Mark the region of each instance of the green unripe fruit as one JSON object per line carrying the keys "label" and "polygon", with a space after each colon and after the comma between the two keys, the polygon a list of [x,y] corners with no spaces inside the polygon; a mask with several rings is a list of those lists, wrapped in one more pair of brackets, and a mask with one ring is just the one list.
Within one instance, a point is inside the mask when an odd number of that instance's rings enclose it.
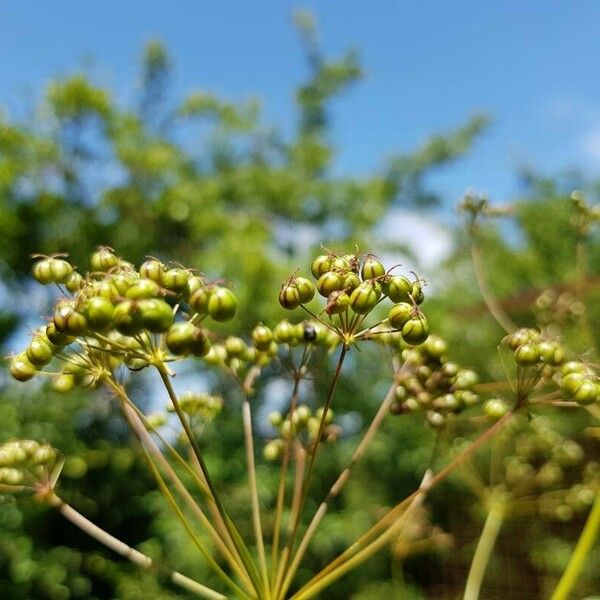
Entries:
{"label": "green unripe fruit", "polygon": [[279,294],[279,302],[282,307],[287,310],[293,310],[299,307],[301,303],[300,299],[300,295],[298,289],[295,285],[289,284],[285,284],[282,288]]}
{"label": "green unripe fruit", "polygon": [[430,426],[434,428],[442,428],[446,422],[446,418],[443,414],[436,411],[428,410],[426,414],[426,419]]}
{"label": "green unripe fruit", "polygon": [[56,346],[64,346],[72,342],[73,338],[57,330],[55,323],[51,320],[45,328],[45,334],[47,338],[50,342]]}
{"label": "green unripe fruit", "polygon": [[385,292],[392,302],[396,303],[403,302],[410,302],[410,294],[412,293],[413,285],[409,280],[409,279],[403,276],[392,276],[385,280],[384,279],[383,287]]}
{"label": "green unripe fruit", "polygon": [[503,417],[508,413],[509,409],[507,405],[503,400],[499,399],[490,399],[485,403],[484,408],[485,415],[492,421],[497,421]]}
{"label": "green unripe fruit", "polygon": [[278,411],[272,411],[268,416],[268,420],[271,425],[272,426],[276,428],[280,426],[283,421],[283,415]]}
{"label": "green unripe fruit", "polygon": [[324,297],[329,297],[333,292],[342,290],[344,286],[343,279],[339,273],[331,271],[328,271],[320,277],[317,283],[317,288],[320,294]]}
{"label": "green unripe fruit", "polygon": [[50,344],[39,337],[34,337],[29,344],[26,350],[26,357],[31,363],[33,365],[37,367],[43,366],[49,363],[53,357],[53,349]]}
{"label": "green unripe fruit", "polygon": [[311,415],[310,409],[305,405],[301,405],[296,408],[292,415],[292,421],[296,427],[300,429],[306,426]]}
{"label": "green unripe fruit", "polygon": [[114,307],[111,301],[103,297],[97,296],[89,299],[84,306],[84,313],[91,329],[98,331],[102,331],[110,326],[112,322]]}
{"label": "green unripe fruit", "polygon": [[92,254],[90,262],[91,270],[98,272],[106,272],[115,267],[119,264],[119,258],[114,254],[113,250],[107,247],[100,247]]}
{"label": "green unripe fruit", "polygon": [[274,338],[277,343],[289,343],[294,336],[294,326],[286,320],[283,320],[278,323],[273,330]]}
{"label": "green unripe fruit", "polygon": [[542,362],[554,366],[562,364],[564,361],[564,351],[560,344],[552,341],[545,340],[537,343],[537,348]]}
{"label": "green unripe fruit", "polygon": [[[120,296],[122,297],[126,295],[127,290],[139,280],[135,277],[122,273],[118,273],[110,276],[110,280],[102,283],[108,284],[113,289],[107,289],[105,293],[99,294],[113,300]],[[114,294],[114,290],[116,290],[116,294]]]}
{"label": "green unripe fruit", "polygon": [[357,314],[368,314],[377,304],[381,295],[381,290],[370,281],[365,281],[358,286],[352,293],[350,296],[350,305],[353,311]]}
{"label": "green unripe fruit", "polygon": [[192,355],[199,357],[205,357],[211,348],[211,343],[208,337],[203,329],[195,327],[192,337],[189,344],[189,349]]}
{"label": "green unripe fruit", "polygon": [[29,360],[26,355],[22,354],[13,358],[10,367],[10,373],[13,378],[19,381],[24,382],[33,378],[36,373],[36,368]]}
{"label": "green unripe fruit", "polygon": [[530,343],[527,343],[520,346],[516,349],[514,353],[514,357],[516,364],[524,366],[529,366],[537,364],[540,358],[540,354],[536,346]]}
{"label": "green unripe fruit", "polygon": [[141,264],[139,269],[140,277],[151,280],[161,286],[163,278],[164,270],[164,266],[159,260],[153,259],[148,259]]}
{"label": "green unripe fruit", "polygon": [[211,295],[216,291],[217,287],[213,285],[204,287],[200,287],[191,294],[189,298],[189,303],[192,309],[197,313],[201,315],[208,314],[208,303]]}
{"label": "green unripe fruit", "polygon": [[293,282],[298,292],[299,298],[301,304],[305,304],[309,302],[314,298],[315,294],[315,287],[313,283],[308,279],[304,277],[296,277]]}
{"label": "green unripe fruit", "polygon": [[82,335],[87,332],[88,326],[88,322],[84,315],[79,312],[72,306],[68,304],[61,304],[55,311],[53,318],[54,323],[58,331],[69,335],[77,336]]}
{"label": "green unripe fruit", "polygon": [[261,324],[255,327],[252,332],[252,339],[253,343],[258,350],[267,350],[274,338],[273,333],[271,329]]}
{"label": "green unripe fruit", "polygon": [[121,295],[122,295],[117,287],[113,282],[115,278],[111,278],[111,280],[106,280],[99,282],[95,283],[92,289],[93,296],[104,298],[112,302],[117,301]]}
{"label": "green unripe fruit", "polygon": [[456,375],[453,380],[453,388],[460,390],[467,390],[471,388],[479,382],[479,378],[476,372],[470,369],[460,369]]}
{"label": "green unripe fruit", "polygon": [[459,371],[459,367],[456,363],[449,361],[444,363],[442,367],[442,371],[446,377],[454,377]]}
{"label": "green unripe fruit", "polygon": [[563,376],[560,383],[560,389],[573,397],[577,391],[582,384],[588,380],[585,374],[577,372],[573,372]]}
{"label": "green unripe fruit", "polygon": [[347,310],[350,305],[350,297],[345,292],[341,291],[336,291],[331,294],[328,298],[326,309],[327,314],[331,315],[336,314],[342,313]]}
{"label": "green unripe fruit", "polygon": [[423,348],[428,355],[432,358],[436,359],[440,359],[447,351],[447,344],[442,338],[438,336],[433,335],[428,338],[426,343]]}
{"label": "green unripe fruit", "polygon": [[403,401],[407,398],[408,394],[405,388],[401,385],[400,385],[396,387],[395,393],[395,397],[398,402],[402,402]]}
{"label": "green unripe fruit", "polygon": [[599,391],[599,386],[594,382],[590,380],[584,380],[578,387],[573,395],[573,398],[577,403],[585,405],[590,404],[596,401],[598,397]]}
{"label": "green unripe fruit", "polygon": [[74,389],[76,382],[76,378],[73,374],[63,373],[53,378],[52,383],[52,389],[57,392],[62,393],[66,393],[71,391]]}
{"label": "green unripe fruit", "polygon": [[143,328],[139,306],[137,302],[133,300],[126,300],[121,302],[114,308],[113,315],[113,323],[118,332],[127,336],[133,336],[140,332]]}
{"label": "green unripe fruit", "polygon": [[283,443],[281,439],[276,439],[268,442],[267,443],[264,448],[263,453],[265,460],[271,462],[276,460],[280,457],[283,447]]}
{"label": "green unripe fruit", "polygon": [[206,364],[215,366],[223,363],[227,358],[227,351],[223,346],[219,345],[211,346],[209,350],[204,357]]}
{"label": "green unripe fruit", "polygon": [[73,267],[65,260],[58,258],[45,258],[35,263],[33,267],[33,275],[39,282],[45,285],[52,283],[65,283],[73,271]]}
{"label": "green unripe fruit", "polygon": [[565,363],[561,366],[560,371],[563,376],[572,373],[579,373],[583,375],[587,373],[587,368],[583,363],[576,361],[570,361]]}
{"label": "green unripe fruit", "polygon": [[208,303],[208,315],[214,320],[220,322],[232,319],[235,315],[238,305],[238,300],[231,290],[221,287],[217,287],[210,296]]}
{"label": "green unripe fruit", "polygon": [[245,354],[246,349],[246,345],[243,339],[235,336],[230,336],[224,341],[224,346],[226,350],[229,357],[239,357]]}
{"label": "green unripe fruit", "polygon": [[357,274],[352,272],[349,272],[343,276],[343,289],[349,293],[356,289],[361,283],[361,281]]}
{"label": "green unripe fruit", "polygon": [[527,328],[522,328],[517,330],[505,338],[506,343],[512,350],[516,350],[520,346],[528,343],[538,338],[540,334],[535,330]]}
{"label": "green unripe fruit", "polygon": [[421,304],[424,300],[424,295],[421,284],[417,282],[412,284],[411,294],[410,295],[416,304]]}
{"label": "green unripe fruit", "polygon": [[332,265],[332,261],[330,257],[326,255],[321,255],[316,257],[313,261],[311,265],[311,271],[315,279],[319,279],[322,275],[330,270]]}
{"label": "green unripe fruit", "polygon": [[331,266],[331,270],[344,271],[351,269],[351,263],[354,258],[352,255],[347,255],[345,256],[336,256],[332,259]]}
{"label": "green unripe fruit", "polygon": [[377,260],[371,257],[368,257],[363,264],[361,272],[361,276],[363,280],[374,279],[378,277],[382,277],[385,273],[385,268],[383,264]]}
{"label": "green unripe fruit", "polygon": [[200,276],[194,275],[188,278],[187,285],[187,295],[189,299],[195,291],[203,287],[204,287],[204,281]]}
{"label": "green unripe fruit", "polygon": [[150,299],[140,300],[138,304],[141,322],[142,326],[149,331],[155,333],[161,333],[167,331],[173,323],[174,319],[173,310],[167,302],[161,299],[153,298]]}
{"label": "green unripe fruit", "polygon": [[415,312],[414,306],[406,302],[400,302],[392,306],[388,314],[388,320],[391,326],[395,329],[402,329],[407,322],[412,318]]}
{"label": "green unripe fruit", "polygon": [[68,277],[65,282],[65,286],[68,291],[72,293],[75,293],[81,289],[83,285],[84,279],[77,271],[73,271]]}
{"label": "green unripe fruit", "polygon": [[[166,336],[166,345],[173,354],[178,355],[192,354],[196,356],[206,356],[211,348],[210,341],[204,331],[190,323],[175,323],[169,330]],[[223,359],[227,358],[227,353],[223,348],[224,354]]]}
{"label": "green unripe fruit", "polygon": [[179,293],[186,291],[188,281],[190,274],[188,270],[181,268],[171,268],[163,273],[162,282],[162,286],[174,292]]}
{"label": "green unripe fruit", "polygon": [[130,299],[137,300],[154,298],[160,294],[160,288],[159,284],[149,279],[140,279],[127,289],[125,296]]}
{"label": "green unripe fruit", "polygon": [[195,333],[196,327],[190,323],[186,322],[184,323],[176,323],[171,326],[166,336],[165,341],[168,348],[174,355],[184,355],[191,352],[191,341]]}

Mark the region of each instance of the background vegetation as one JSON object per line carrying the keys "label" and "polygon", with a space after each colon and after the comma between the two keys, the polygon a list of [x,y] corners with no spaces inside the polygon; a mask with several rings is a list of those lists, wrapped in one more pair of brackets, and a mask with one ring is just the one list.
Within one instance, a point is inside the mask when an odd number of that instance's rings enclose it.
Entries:
{"label": "background vegetation", "polygon": [[[275,298],[282,280],[307,260],[319,246],[403,257],[403,263],[420,267],[413,249],[381,233],[392,211],[419,209],[427,219],[448,207],[428,186],[428,174],[474,150],[488,120],[475,114],[451,131],[433,135],[422,147],[386,159],[374,174],[340,177],[331,169],[336,149],[329,130],[331,101],[361,79],[361,63],[353,52],[334,59],[322,55],[313,25],[303,16],[297,24],[310,75],[296,90],[297,126],[290,136],[262,119],[259,100],[238,105],[204,91],[173,99],[171,58],[159,42],[148,44],[141,65],[142,86],[135,105],[122,106],[83,72],[52,81],[28,122],[0,119],[0,214],[1,342],[6,353],[21,345],[15,341],[44,314],[51,300],[30,285],[31,253],[68,251],[75,264],[85,264],[95,246],[107,243],[132,262],[149,255],[180,261],[234,282],[242,304],[236,326],[252,327],[259,319],[269,323],[283,316]],[[105,397],[56,394],[36,383],[15,387],[3,372],[0,387],[0,442],[17,436],[48,440],[69,456],[61,491],[79,510],[153,556],[163,555],[189,574],[204,575],[136,455],[137,449]],[[572,223],[571,189],[585,188],[593,199],[599,184],[570,177],[543,178],[530,172],[522,174],[522,197],[512,203],[515,218],[484,224],[479,233],[486,278],[516,324],[534,325],[533,303],[543,289],[580,295],[588,308],[587,335],[581,335],[580,320],[567,325],[567,338],[576,354],[591,359],[598,344],[600,245],[596,230],[585,239],[586,262],[577,259],[579,236]],[[10,599],[121,598],[178,598],[184,596],[152,573],[143,574],[77,533],[56,514],[27,500],[4,499],[0,505],[0,597]],[[421,524],[425,531],[435,522],[438,535],[422,554],[411,548],[391,548],[323,594],[323,598],[455,598],[461,591],[482,522],[481,510],[463,482],[455,477],[432,495]],[[306,568],[318,568],[359,534],[377,510],[415,489],[431,452],[433,434],[418,417],[391,418],[314,543]],[[495,347],[504,333],[486,312],[471,264],[469,235],[460,223],[452,230],[453,252],[445,264],[418,273],[430,282],[426,307],[434,331],[448,338],[452,358],[479,369],[486,382],[505,377]],[[505,526],[486,583],[486,597],[545,598],[565,565],[586,514],[566,522],[525,518]],[[242,437],[236,396],[225,387],[226,409],[205,436],[203,445],[220,485],[227,486],[233,513],[244,511]],[[347,423],[362,422],[372,414],[380,397],[372,392],[388,384],[376,353],[365,353],[360,369],[348,369],[342,382],[338,415],[347,414]],[[350,432],[323,463],[313,497],[321,498],[353,446]],[[582,437],[588,424],[565,410],[558,415],[560,429],[582,440],[590,457],[600,460],[598,439]],[[600,591],[599,550],[581,581],[581,594]],[[154,403],[151,381],[136,393],[141,402]]]}

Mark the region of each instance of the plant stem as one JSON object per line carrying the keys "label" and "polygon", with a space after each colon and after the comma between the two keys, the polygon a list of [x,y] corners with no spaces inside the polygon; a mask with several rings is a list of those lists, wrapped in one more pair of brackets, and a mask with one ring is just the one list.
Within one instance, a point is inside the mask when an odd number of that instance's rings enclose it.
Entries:
{"label": "plant stem", "polygon": [[[137,437],[142,447],[146,447],[148,451],[161,465],[164,471],[186,502],[188,506],[211,535],[215,543],[232,568],[244,582],[252,587],[247,573],[244,569],[241,559],[234,548],[229,548],[192,497],[152,439],[143,422],[139,409],[132,403],[124,389],[118,383],[110,386],[120,399],[123,413],[129,425]],[[176,455],[180,458],[178,453],[173,449]]]}
{"label": "plant stem", "polygon": [[488,514],[480,537],[473,557],[468,576],[463,600],[478,600],[480,590],[489,560],[491,555],[504,519],[506,509],[504,501],[498,498],[493,498],[490,502]]}
{"label": "plant stem", "polygon": [[512,321],[506,313],[490,288],[485,277],[485,269],[483,262],[479,245],[476,239],[476,233],[472,232],[472,237],[471,252],[472,262],[478,286],[484,301],[491,315],[497,322],[507,333],[511,333],[516,329],[516,325]]}
{"label": "plant stem", "polygon": [[248,471],[248,475],[251,497],[253,525],[258,553],[262,580],[268,598],[270,598],[269,589],[269,579],[263,538],[256,471],[253,439],[251,409],[249,399],[245,394],[242,407],[243,424]]}
{"label": "plant stem", "polygon": [[165,497],[186,531],[209,565],[215,572],[232,590],[237,596],[243,600],[251,600],[250,596],[240,588],[236,584],[225,572],[219,565],[205,547],[203,543],[194,531],[185,515],[165,483],[159,471],[152,461],[148,452],[144,446],[141,446],[149,467],[158,485],[161,492]]}
{"label": "plant stem", "polygon": [[475,440],[464,450],[427,482],[422,483],[419,489],[414,492],[391,509],[374,525],[340,555],[309,581],[300,591],[304,591],[357,554],[368,544],[372,544],[386,535],[389,529],[404,512],[406,505],[412,502],[417,495],[430,490],[442,481],[457,468],[463,464],[475,452],[507,424],[506,423],[515,415],[514,410],[508,412]]}
{"label": "plant stem", "polygon": [[597,491],[594,504],[568,564],[550,600],[566,600],[569,596],[571,590],[576,583],[583,568],[587,557],[595,542],[600,530],[600,491]]}
{"label": "plant stem", "polygon": [[335,371],[328,390],[321,417],[318,430],[312,451],[309,458],[306,477],[302,486],[301,495],[299,505],[296,511],[292,511],[290,534],[288,538],[287,544],[282,556],[280,568],[280,573],[285,571],[290,559],[303,508],[311,481],[315,462],[321,438],[325,427],[327,416],[339,378],[347,351],[347,346],[343,344],[337,363]]}
{"label": "plant stem", "polygon": [[301,541],[292,561],[282,588],[282,596],[286,593],[314,534],[333,500],[342,490],[349,478],[353,467],[360,461],[388,412],[395,395],[397,384],[395,378],[370,425],[357,446],[348,465],[340,474],[330,489],[327,495],[316,511]]}
{"label": "plant stem", "polygon": [[323,589],[357,566],[384,547],[394,536],[399,535],[409,516],[417,508],[422,505],[428,490],[428,483],[432,473],[428,470],[425,475],[419,490],[412,496],[408,506],[401,516],[386,532],[348,560],[311,585],[307,584],[300,591],[293,595],[291,600],[307,600],[313,597]]}
{"label": "plant stem", "polygon": [[[272,583],[274,585],[276,577],[279,546],[282,514],[285,501],[285,493],[286,479],[291,450],[291,439],[286,439],[284,449],[280,471],[274,523],[274,528],[271,555]],[[290,407],[288,413],[288,418],[291,422],[298,401],[300,380],[300,375],[294,376],[294,385],[290,402]]]}
{"label": "plant stem", "polygon": [[[126,544],[99,527],[85,517],[55,494],[53,492],[48,498],[49,504],[57,508],[61,514],[65,518],[88,535],[120,555],[126,558],[143,569],[149,569],[154,565],[151,558]],[[213,600],[226,600],[227,596],[199,583],[176,571],[172,571],[168,573],[171,581],[184,589],[201,597]]]}
{"label": "plant stem", "polygon": [[230,537],[239,554],[249,576],[252,580],[257,590],[261,589],[260,579],[248,550],[227,514],[217,493],[214,485],[211,479],[204,459],[197,442],[186,417],[181,408],[179,401],[171,383],[168,373],[164,365],[159,363],[155,365],[157,369],[177,414],[192,449],[197,460],[213,500]]}

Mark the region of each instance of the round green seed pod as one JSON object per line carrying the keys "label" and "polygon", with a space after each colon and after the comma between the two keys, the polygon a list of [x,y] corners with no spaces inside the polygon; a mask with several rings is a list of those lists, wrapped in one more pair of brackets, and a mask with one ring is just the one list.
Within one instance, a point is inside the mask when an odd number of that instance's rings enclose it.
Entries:
{"label": "round green seed pod", "polygon": [[413,305],[406,302],[400,302],[391,307],[388,313],[388,320],[391,326],[395,329],[402,329],[405,324],[412,318],[415,313],[415,310]]}
{"label": "round green seed pod", "polygon": [[10,366],[10,373],[12,377],[18,381],[23,382],[30,380],[36,375],[36,368],[29,360],[26,355],[22,354],[12,358]]}
{"label": "round green seed pod", "polygon": [[111,301],[106,298],[99,296],[88,298],[83,308],[83,312],[91,329],[99,332],[107,329],[111,325],[114,311],[114,307]]}
{"label": "round green seed pod", "polygon": [[421,315],[416,317],[412,317],[402,326],[402,336],[405,342],[412,345],[418,345],[424,342],[429,337],[429,329],[427,321],[424,316]]}
{"label": "round green seed pod", "polygon": [[59,332],[74,336],[84,335],[88,329],[88,322],[84,315],[76,310],[71,304],[62,304],[57,307],[53,316],[53,320],[56,328]]}
{"label": "round green seed pod", "polygon": [[164,300],[156,298],[140,300],[138,304],[139,308],[141,323],[144,329],[154,333],[161,333],[166,331],[170,328],[174,321],[174,316],[172,307]]}
{"label": "round green seed pod", "polygon": [[299,307],[301,303],[299,291],[295,285],[291,284],[285,284],[280,290],[278,299],[280,304],[284,309],[289,310],[293,310]]}
{"label": "round green seed pod", "polygon": [[53,349],[49,342],[45,341],[38,336],[31,340],[26,350],[26,356],[30,363],[36,367],[40,367],[49,363],[53,357]]}
{"label": "round green seed pod", "polygon": [[162,284],[163,275],[165,270],[162,262],[158,260],[154,259],[148,259],[141,264],[139,269],[140,277],[151,280],[160,285]]}
{"label": "round green seed pod", "polygon": [[119,259],[111,248],[107,247],[99,247],[92,255],[90,261],[91,270],[98,272],[107,272],[115,267],[119,265]]}
{"label": "round green seed pod", "polygon": [[60,258],[44,258],[36,262],[33,267],[33,276],[41,283],[45,285],[52,283],[65,283],[73,271],[73,267],[67,261]]}
{"label": "round green seed pod", "polygon": [[232,319],[235,315],[238,305],[238,300],[232,291],[223,287],[217,287],[210,296],[208,303],[208,315],[214,320],[220,322]]}
{"label": "round green seed pod", "polygon": [[155,298],[160,294],[160,285],[153,280],[144,278],[137,281],[126,290],[125,297],[127,298],[137,300]]}

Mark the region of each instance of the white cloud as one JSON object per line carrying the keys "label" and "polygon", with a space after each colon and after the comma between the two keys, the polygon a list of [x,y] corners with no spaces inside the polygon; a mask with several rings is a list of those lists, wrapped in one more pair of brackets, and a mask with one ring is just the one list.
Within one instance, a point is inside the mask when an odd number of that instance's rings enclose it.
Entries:
{"label": "white cloud", "polygon": [[452,237],[449,229],[440,223],[415,211],[406,211],[397,209],[390,212],[383,221],[379,228],[379,234],[387,241],[391,241],[408,246],[417,258],[418,264],[413,266],[430,271],[439,265],[442,261],[448,257],[452,249]]}

